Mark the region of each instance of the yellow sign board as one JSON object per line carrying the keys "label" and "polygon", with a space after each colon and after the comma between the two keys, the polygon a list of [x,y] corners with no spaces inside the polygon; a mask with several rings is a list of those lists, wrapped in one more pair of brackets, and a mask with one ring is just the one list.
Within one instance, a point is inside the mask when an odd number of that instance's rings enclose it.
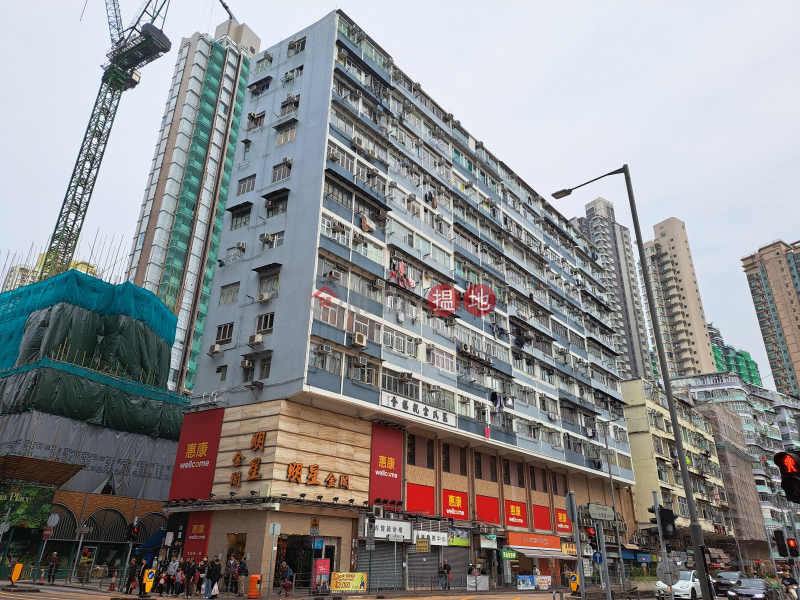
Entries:
{"label": "yellow sign board", "polygon": [[155,578],[156,574],[155,569],[147,569],[145,571],[144,580],[145,592],[148,593],[151,591],[155,582]]}
{"label": "yellow sign board", "polygon": [[319,518],[317,517],[312,517],[311,520],[311,527],[314,528],[314,527],[318,528],[319,526]]}
{"label": "yellow sign board", "polygon": [[23,562],[19,562],[15,564],[11,574],[9,577],[13,585],[20,577],[22,572],[23,566]]}
{"label": "yellow sign board", "polygon": [[430,553],[430,540],[427,538],[417,538],[415,545],[415,549],[416,553]]}
{"label": "yellow sign board", "polygon": [[578,590],[579,584],[579,574],[577,573],[571,573],[570,576],[570,586],[572,591],[574,592]]}
{"label": "yellow sign board", "polygon": [[367,573],[357,573],[335,572],[330,574],[330,592],[354,592],[367,590]]}

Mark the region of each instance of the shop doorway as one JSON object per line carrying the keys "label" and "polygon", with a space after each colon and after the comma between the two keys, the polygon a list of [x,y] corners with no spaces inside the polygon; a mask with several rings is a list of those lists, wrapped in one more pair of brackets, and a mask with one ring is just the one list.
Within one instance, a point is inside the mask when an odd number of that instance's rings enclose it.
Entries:
{"label": "shop doorway", "polygon": [[322,558],[329,559],[330,570],[333,571],[335,570],[335,561],[336,547],[332,545],[325,545],[323,554]]}

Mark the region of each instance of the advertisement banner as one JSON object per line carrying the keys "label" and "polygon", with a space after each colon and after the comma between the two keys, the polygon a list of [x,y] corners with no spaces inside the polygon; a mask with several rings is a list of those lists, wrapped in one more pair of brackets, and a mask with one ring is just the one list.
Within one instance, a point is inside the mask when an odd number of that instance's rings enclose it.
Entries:
{"label": "advertisement banner", "polygon": [[428,486],[406,483],[406,511],[431,516],[435,514],[434,500],[435,492],[433,486]]}
{"label": "advertisement banner", "polygon": [[476,503],[477,519],[483,522],[495,524],[500,524],[499,509],[499,500],[496,498],[476,495]]}
{"label": "advertisement banner", "polygon": [[330,567],[330,559],[315,558],[313,562],[312,572],[311,589],[314,590],[318,590],[323,593],[329,591]]}
{"label": "advertisement banner", "polygon": [[4,484],[0,493],[0,526],[9,509],[9,525],[13,527],[21,527],[31,529],[44,529],[47,525],[47,521],[51,513],[51,506],[55,490],[56,489],[31,485],[11,484]]}
{"label": "advertisement banner", "polygon": [[506,531],[507,543],[510,546],[516,546],[530,548],[541,548],[561,550],[561,538],[556,536],[532,533],[525,533]]}
{"label": "advertisement banner", "polygon": [[528,528],[526,505],[524,503],[507,500],[505,502],[505,520],[506,526],[520,527],[524,528]]}
{"label": "advertisement banner", "polygon": [[335,572],[330,574],[330,592],[351,592],[366,591],[367,587],[367,573],[359,573]]}
{"label": "advertisement banner", "polygon": [[470,547],[470,529],[454,528],[449,528],[448,533],[448,546],[461,546]]}
{"label": "advertisement banner", "polygon": [[467,493],[443,489],[443,510],[444,516],[462,520],[469,520],[468,503],[468,498]]}
{"label": "advertisement banner", "polygon": [[211,490],[224,412],[224,408],[184,414],[169,496],[169,500],[180,499],[207,499]]}
{"label": "advertisement banner", "polygon": [[377,423],[372,424],[372,438],[370,472],[369,497],[391,500],[402,500],[403,430]]}
{"label": "advertisement banner", "polygon": [[213,511],[203,511],[189,513],[183,556],[186,558],[194,557],[197,562],[207,555],[208,543],[212,523]]}
{"label": "advertisement banner", "polygon": [[561,533],[573,533],[573,528],[572,524],[569,519],[565,510],[559,509],[555,509],[556,525],[556,530]]}

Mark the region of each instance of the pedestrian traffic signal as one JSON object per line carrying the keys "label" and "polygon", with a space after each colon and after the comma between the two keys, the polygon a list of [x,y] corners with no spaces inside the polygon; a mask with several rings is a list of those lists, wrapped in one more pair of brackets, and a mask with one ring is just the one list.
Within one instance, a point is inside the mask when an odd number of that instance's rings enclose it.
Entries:
{"label": "pedestrian traffic signal", "polygon": [[781,485],[785,492],[787,499],[791,502],[800,502],[800,453],[796,452],[778,452],[774,458],[774,464],[779,468],[781,475]]}
{"label": "pedestrian traffic signal", "polygon": [[773,536],[778,552],[781,557],[787,557],[789,554],[783,530],[777,529],[773,532]]}
{"label": "pedestrian traffic signal", "polygon": [[787,538],[786,542],[790,556],[793,557],[800,557],[800,548],[798,548],[798,544],[795,538]]}
{"label": "pedestrian traffic signal", "polygon": [[139,529],[138,525],[132,523],[127,525],[126,541],[135,541],[138,536]]}
{"label": "pedestrian traffic signal", "polygon": [[675,513],[670,509],[660,507],[660,515],[662,530],[665,539],[673,539],[678,537],[678,529],[675,523]]}
{"label": "pedestrian traffic signal", "polygon": [[587,527],[586,531],[589,544],[593,550],[598,550],[599,548],[597,537],[597,531],[592,527]]}

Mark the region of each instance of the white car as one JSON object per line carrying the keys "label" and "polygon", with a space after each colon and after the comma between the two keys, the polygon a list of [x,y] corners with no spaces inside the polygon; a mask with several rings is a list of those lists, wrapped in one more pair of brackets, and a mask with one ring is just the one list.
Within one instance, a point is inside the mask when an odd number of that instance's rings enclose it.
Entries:
{"label": "white car", "polygon": [[[679,580],[672,586],[674,598],[679,599],[695,600],[702,597],[700,582],[697,571],[679,571]],[[669,586],[661,581],[657,581],[654,587],[654,590],[657,596],[669,596]]]}

